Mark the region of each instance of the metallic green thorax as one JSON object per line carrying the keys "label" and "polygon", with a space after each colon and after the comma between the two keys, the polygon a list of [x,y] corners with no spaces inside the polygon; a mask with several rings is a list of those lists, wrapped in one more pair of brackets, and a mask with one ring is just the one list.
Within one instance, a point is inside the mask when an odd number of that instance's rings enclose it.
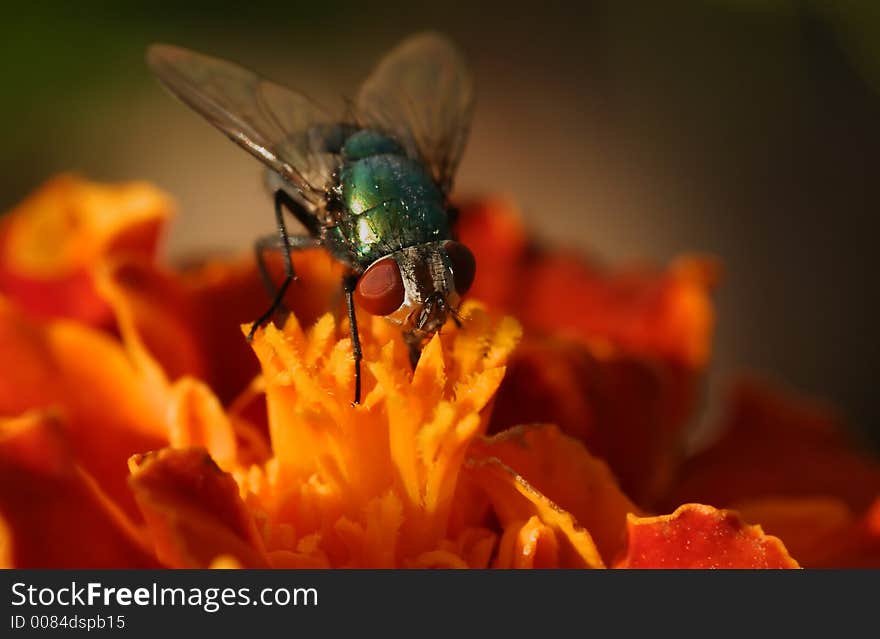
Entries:
{"label": "metallic green thorax", "polygon": [[333,246],[331,250],[338,255],[345,254],[349,261],[363,269],[379,258],[406,247],[450,238],[449,222],[444,196],[423,165],[407,156],[395,141],[374,131],[362,130],[351,135],[342,146],[342,162],[338,174],[339,181],[335,190],[344,213],[338,217],[337,225],[329,230],[326,238]]}

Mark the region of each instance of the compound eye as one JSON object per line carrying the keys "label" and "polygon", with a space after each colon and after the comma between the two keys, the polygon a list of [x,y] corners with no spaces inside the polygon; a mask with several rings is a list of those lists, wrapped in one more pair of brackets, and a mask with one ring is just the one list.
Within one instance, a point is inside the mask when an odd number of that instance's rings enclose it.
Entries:
{"label": "compound eye", "polygon": [[355,289],[355,297],[358,305],[371,314],[382,316],[391,314],[399,308],[404,300],[405,291],[402,277],[397,263],[392,257],[387,257],[376,262],[369,267],[360,278]]}
{"label": "compound eye", "polygon": [[444,248],[450,260],[456,291],[460,296],[465,294],[469,290],[473,283],[476,269],[475,259],[471,251],[465,246],[457,242],[452,241],[448,241],[444,244]]}

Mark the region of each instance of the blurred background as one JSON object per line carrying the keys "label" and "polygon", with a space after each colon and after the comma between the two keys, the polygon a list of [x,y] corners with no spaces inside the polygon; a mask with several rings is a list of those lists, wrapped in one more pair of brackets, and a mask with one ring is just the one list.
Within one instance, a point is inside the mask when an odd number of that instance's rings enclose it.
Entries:
{"label": "blurred background", "polygon": [[17,3],[0,21],[2,148],[0,155],[0,211],[8,208],[57,171],[74,171],[96,180],[148,179],[175,196],[181,208],[165,249],[172,258],[195,252],[245,250],[254,236],[272,229],[271,209],[254,160],[161,90],[143,64],[144,47],[152,41],[167,41],[238,61],[333,106],[351,94],[379,56],[412,31],[426,27],[444,30],[461,44],[474,65],[479,97],[472,135],[458,176],[459,194],[507,194],[520,204],[538,238],[580,247],[612,263],[636,259],[663,262],[684,251],[720,255],[726,268],[717,299],[719,320],[706,411],[712,413],[732,374],[753,370],[802,392],[833,402],[860,431],[880,443],[880,404],[874,396],[879,344],[873,332],[878,310],[874,263],[876,214],[880,209],[880,4],[875,0],[716,0],[554,3],[383,3],[343,0],[315,2],[252,0],[234,11],[214,2],[162,3],[131,0],[123,3]]}

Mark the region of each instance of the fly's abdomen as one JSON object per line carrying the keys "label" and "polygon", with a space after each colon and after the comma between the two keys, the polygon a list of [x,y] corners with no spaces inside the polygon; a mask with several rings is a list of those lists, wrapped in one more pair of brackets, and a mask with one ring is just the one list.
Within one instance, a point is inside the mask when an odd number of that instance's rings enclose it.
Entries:
{"label": "fly's abdomen", "polygon": [[[448,238],[450,233],[443,195],[421,164],[400,153],[393,152],[385,145],[378,154],[357,157],[343,162],[339,174],[343,206],[345,210],[336,229],[338,239],[344,242],[355,261],[364,266],[385,255],[405,247]],[[355,136],[352,141],[360,143],[356,148],[360,151],[363,141]],[[376,137],[380,143],[388,138]]]}

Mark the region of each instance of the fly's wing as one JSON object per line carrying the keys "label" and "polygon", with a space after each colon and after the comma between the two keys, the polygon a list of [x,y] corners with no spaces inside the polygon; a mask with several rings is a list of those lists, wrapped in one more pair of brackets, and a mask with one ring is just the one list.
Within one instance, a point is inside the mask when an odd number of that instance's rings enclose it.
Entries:
{"label": "fly's wing", "polygon": [[327,136],[338,129],[336,122],[306,96],[265,79],[238,65],[171,45],[157,44],[148,48],[147,63],[168,90],[296,188],[303,200],[314,208],[321,203],[335,167],[338,150]]}
{"label": "fly's wing", "polygon": [[396,138],[411,156],[422,160],[428,165],[436,182],[448,193],[468,135],[474,101],[473,81],[465,60],[456,47],[443,36],[433,33],[423,33],[408,38],[383,59],[361,87],[355,104],[359,125],[379,129]]}

